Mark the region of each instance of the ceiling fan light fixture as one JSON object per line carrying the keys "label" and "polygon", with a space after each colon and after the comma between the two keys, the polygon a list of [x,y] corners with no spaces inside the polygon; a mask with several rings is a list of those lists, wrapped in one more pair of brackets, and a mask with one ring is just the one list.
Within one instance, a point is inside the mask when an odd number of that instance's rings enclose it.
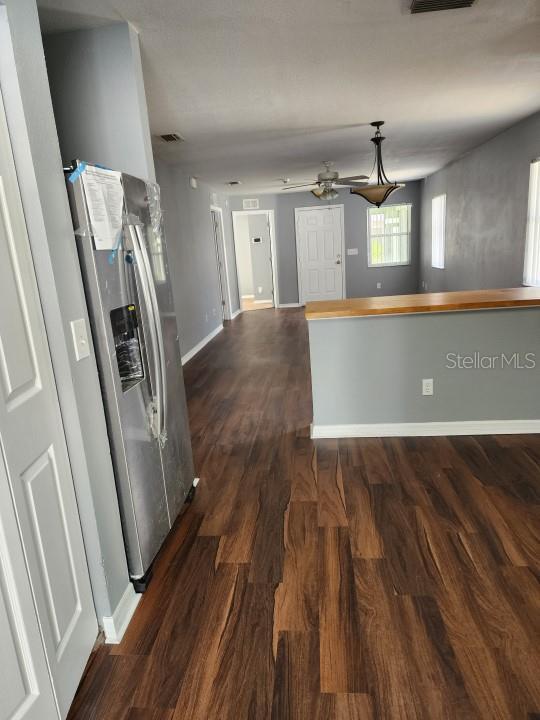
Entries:
{"label": "ceiling fan light fixture", "polygon": [[382,159],[382,143],[385,138],[380,131],[380,127],[385,123],[382,121],[375,121],[370,124],[376,128],[375,135],[371,139],[375,146],[375,154],[374,171],[376,168],[377,182],[373,184],[368,184],[362,187],[351,187],[350,192],[361,196],[369,202],[379,207],[382,205],[392,192],[405,186],[403,183],[394,183],[389,180],[384,170]]}
{"label": "ceiling fan light fixture", "polygon": [[[286,179],[288,183],[281,189],[287,191],[292,190],[309,189],[316,197],[326,199],[334,199],[338,197],[338,194],[332,195],[323,195],[323,193],[333,190],[336,185],[339,187],[359,187],[367,184],[368,177],[365,175],[358,175],[342,178],[340,178],[338,171],[331,170],[332,162],[328,161],[323,162],[325,170],[319,173],[315,181],[306,181],[293,184],[288,184],[291,179]],[[285,179],[281,179],[285,184]]]}
{"label": "ceiling fan light fixture", "polygon": [[335,199],[339,197],[339,193],[335,189],[330,186],[320,187],[310,190],[314,196],[321,200],[331,200]]}

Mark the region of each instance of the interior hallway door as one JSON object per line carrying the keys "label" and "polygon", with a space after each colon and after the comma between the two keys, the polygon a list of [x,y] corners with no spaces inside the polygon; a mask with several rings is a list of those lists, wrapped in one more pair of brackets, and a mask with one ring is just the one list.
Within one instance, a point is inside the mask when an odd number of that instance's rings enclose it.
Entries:
{"label": "interior hallway door", "polygon": [[299,292],[299,302],[303,304],[310,301],[343,299],[345,295],[344,282],[344,240],[343,205],[307,208],[299,208],[295,209]]}
{"label": "interior hallway door", "polygon": [[[98,632],[71,470],[31,252],[2,100],[0,94],[0,286],[3,292],[0,307],[0,446],[8,477],[9,486],[46,656],[61,716],[66,715]],[[3,706],[0,710],[0,719],[35,717],[29,714],[7,714]],[[37,687],[29,679],[25,691],[31,696]],[[13,631],[19,633],[17,618],[9,620]],[[17,591],[7,579],[7,593]],[[26,656],[23,661],[33,664],[35,658]]]}
{"label": "interior hallway door", "polygon": [[221,255],[222,255],[221,248],[223,248],[223,242],[220,213],[217,210],[211,209],[211,215],[217,266],[222,319],[223,320],[228,319],[227,306],[225,298],[225,291],[227,284],[225,267]]}

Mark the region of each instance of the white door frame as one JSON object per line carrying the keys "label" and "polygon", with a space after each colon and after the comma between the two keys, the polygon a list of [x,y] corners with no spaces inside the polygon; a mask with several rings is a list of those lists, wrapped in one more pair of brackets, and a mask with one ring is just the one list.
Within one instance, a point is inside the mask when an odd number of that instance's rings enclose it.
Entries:
{"label": "white door frame", "polygon": [[225,292],[225,296],[223,299],[225,300],[224,317],[225,320],[232,320],[232,303],[231,299],[229,274],[225,241],[223,209],[217,205],[211,204],[209,209],[218,213],[221,231],[221,246],[219,249],[222,255],[225,272],[225,278],[221,277],[221,281],[225,280],[225,287],[223,288]]}
{"label": "white door frame", "polygon": [[259,210],[250,210],[232,211],[233,231],[236,260],[237,268],[238,266],[237,233],[237,218],[241,216],[264,214],[267,216],[269,225],[270,235],[273,291],[274,307],[279,308],[279,297],[278,280],[277,261],[275,231],[275,214],[273,209],[269,210],[257,209]]}
{"label": "white door frame", "polygon": [[345,259],[346,255],[344,221],[344,204],[332,204],[334,205],[315,206],[299,207],[295,208],[295,242],[297,265],[298,291],[300,305],[305,305],[303,294],[303,290],[301,278],[301,272],[300,255],[298,245],[298,213],[302,211],[317,211],[325,209],[340,209],[341,213],[341,240],[342,288],[342,295],[344,300],[347,297],[346,292],[346,274]]}

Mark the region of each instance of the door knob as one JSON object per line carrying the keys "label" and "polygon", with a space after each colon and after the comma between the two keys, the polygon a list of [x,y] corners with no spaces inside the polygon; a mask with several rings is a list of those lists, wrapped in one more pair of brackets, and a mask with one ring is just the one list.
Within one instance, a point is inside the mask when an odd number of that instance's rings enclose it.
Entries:
{"label": "door knob", "polygon": [[336,259],[336,264],[339,264],[337,265],[341,264],[341,260],[339,258],[337,261]]}

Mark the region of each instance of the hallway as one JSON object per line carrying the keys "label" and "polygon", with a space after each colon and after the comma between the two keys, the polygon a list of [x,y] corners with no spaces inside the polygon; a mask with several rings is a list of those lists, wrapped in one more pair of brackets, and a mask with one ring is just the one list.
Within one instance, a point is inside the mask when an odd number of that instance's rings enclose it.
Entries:
{"label": "hallway", "polygon": [[201,479],[194,502],[181,517],[155,563],[154,577],[120,646],[99,646],[89,663],[68,720],[374,720],[535,718],[540,711],[538,570],[540,482],[540,436],[373,439],[311,442],[309,435],[311,408],[307,330],[302,309],[245,313],[232,322],[184,368],[196,469]]}

